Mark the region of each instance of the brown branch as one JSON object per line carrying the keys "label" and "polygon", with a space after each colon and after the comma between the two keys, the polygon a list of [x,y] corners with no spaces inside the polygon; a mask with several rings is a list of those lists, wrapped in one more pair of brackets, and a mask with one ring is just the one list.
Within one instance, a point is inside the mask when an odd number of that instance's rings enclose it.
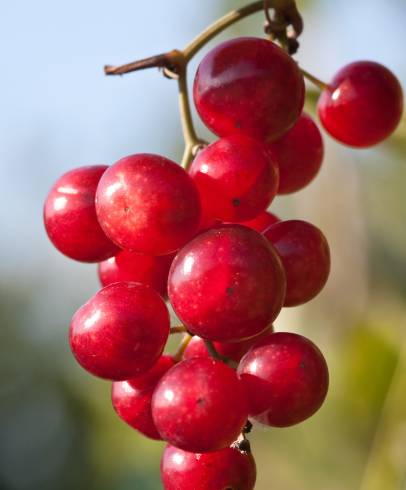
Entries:
{"label": "brown branch", "polygon": [[185,61],[183,53],[176,49],[169,52],[153,56],[126,64],[118,66],[105,65],[104,71],[106,75],[122,75],[140,70],[154,67],[165,68],[172,73],[178,73],[180,69],[185,66]]}
{"label": "brown branch", "polygon": [[174,326],[170,328],[170,334],[185,333],[188,331],[184,325],[177,325],[179,326]]}

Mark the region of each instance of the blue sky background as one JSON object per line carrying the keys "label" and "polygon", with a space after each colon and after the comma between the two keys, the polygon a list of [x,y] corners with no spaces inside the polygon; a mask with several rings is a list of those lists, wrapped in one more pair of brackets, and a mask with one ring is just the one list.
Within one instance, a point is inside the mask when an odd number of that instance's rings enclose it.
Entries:
{"label": "blue sky background", "polygon": [[[176,86],[153,70],[119,78],[105,78],[101,70],[104,64],[125,62],[183,45],[224,10],[224,5],[241,5],[247,2],[219,2],[212,0],[191,3],[185,0],[145,2],[121,1],[52,2],[47,0],[2,2],[0,21],[0,47],[2,70],[0,81],[0,162],[3,205],[0,209],[2,231],[0,273],[26,274],[28,268],[44,267],[53,255],[57,264],[65,259],[56,255],[45,239],[41,219],[42,202],[53,181],[63,172],[73,167],[93,163],[112,163],[124,155],[141,151],[162,153],[175,159],[180,157],[181,136],[177,113]],[[336,0],[332,2],[316,2],[308,14],[304,11],[306,24],[299,59],[303,66],[322,78],[329,79],[339,67],[352,60],[368,58],[383,62],[395,71],[404,84],[406,80],[403,48],[406,44],[405,9],[403,1],[363,0],[358,1]],[[251,28],[250,32],[260,34],[260,13],[237,29]]]}

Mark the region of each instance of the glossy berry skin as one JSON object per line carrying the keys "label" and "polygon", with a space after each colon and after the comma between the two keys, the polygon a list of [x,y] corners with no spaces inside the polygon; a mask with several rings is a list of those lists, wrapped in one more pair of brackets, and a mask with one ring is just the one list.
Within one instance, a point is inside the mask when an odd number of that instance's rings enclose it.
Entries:
{"label": "glossy berry skin", "polygon": [[143,373],[153,366],[161,354],[169,334],[169,316],[167,308],[162,298],[152,288],[138,283],[121,282],[112,284],[102,289],[78,310],[72,319],[69,338],[72,351],[77,360],[82,367],[91,373],[102,378],[120,381],[131,379]]}
{"label": "glossy berry skin", "polygon": [[236,341],[248,339],[259,334],[269,326],[279,313],[285,298],[285,278],[282,265],[276,252],[263,236],[251,229],[240,225],[223,225],[200,234],[190,242],[177,254],[171,267],[168,282],[168,295],[175,312],[190,332],[203,338],[221,341]]}
{"label": "glossy berry skin", "polygon": [[282,261],[286,276],[287,284],[284,306],[295,306],[309,301],[321,291],[326,283],[330,272],[330,255],[328,243],[322,232],[315,226],[307,222],[299,220],[286,220],[271,226],[264,232],[264,236],[273,244]]}
{"label": "glossy berry skin", "polygon": [[[256,343],[261,339],[273,332],[273,326],[271,326],[258,335],[250,339],[240,342],[215,342],[213,343],[216,350],[219,354],[228,358],[236,362],[239,362],[245,353]],[[186,349],[183,356],[184,359],[190,359],[194,357],[208,357],[210,356],[203,339],[197,336],[194,336],[189,343]]]}
{"label": "glossy berry skin", "polygon": [[162,378],[155,390],[152,401],[152,413],[155,424],[161,437],[169,443],[186,451],[197,452],[204,452],[215,451],[227,447],[236,440],[246,422],[247,414],[247,407],[245,395],[241,383],[234,370],[222,362],[207,358],[194,358],[179,363],[168,371]]}
{"label": "glossy berry skin", "polygon": [[292,333],[278,332],[270,335],[259,342],[243,357],[238,368],[238,373],[246,389],[250,415],[255,415],[255,419],[264,424],[277,427],[284,427],[296,424],[310,417],[320,408],[327,394],[329,378],[327,364],[321,352],[308,338]]}
{"label": "glossy berry skin", "polygon": [[270,226],[280,221],[280,218],[273,214],[267,211],[264,211],[258,215],[258,216],[251,220],[239,223],[254,230],[260,233],[263,233]]}
{"label": "glossy berry skin", "polygon": [[279,183],[278,194],[287,194],[295,192],[307,186],[316,176],[320,168],[323,159],[324,151],[323,141],[319,129],[310,116],[305,113],[303,113],[292,128],[288,131],[280,138],[269,145],[271,152],[279,166]]}
{"label": "glossy berry skin", "polygon": [[174,258],[174,254],[159,256],[155,256],[122,250],[117,255],[100,263],[98,267],[98,273],[101,284],[105,286],[115,282],[126,281],[138,282],[153,287],[163,298],[167,293],[167,282],[170,266]]}
{"label": "glossy berry skin", "polygon": [[156,385],[160,379],[175,363],[174,359],[170,356],[166,355],[162,355],[150,370],[148,370],[145,374],[128,381],[119,381],[113,382],[112,389],[112,404],[119,417],[132,427],[151,439],[160,440],[161,438],[157,431],[152,418],[151,407],[151,400]]}
{"label": "glossy berry skin", "polygon": [[401,118],[403,110],[403,95],[401,86],[398,80],[392,72],[382,65],[372,61],[358,61],[345,66],[337,73],[330,84],[330,88],[323,91],[318,104],[318,111],[320,119],[325,129],[335,138],[342,143],[355,147],[368,147],[376,144],[387,138],[396,128]]}
{"label": "glossy berry skin", "polygon": [[227,448],[218,451],[202,454],[187,452],[170,445],[166,445],[161,462],[161,477],[164,490],[253,490],[256,479],[256,466],[252,454],[241,452],[237,449]]}
{"label": "glossy berry skin", "polygon": [[58,179],[47,196],[44,207],[44,222],[47,233],[54,246],[65,255],[75,260],[86,262],[99,262],[112,256],[118,251],[118,247],[109,240],[98,223],[96,215],[95,204],[96,189],[101,177],[108,167],[101,165],[76,168],[66,173]]}
{"label": "glossy berry skin", "polygon": [[266,144],[243,135],[234,135],[229,137],[218,140],[199,152],[192,164],[189,172],[199,191],[204,213],[224,221],[238,222],[255,218],[259,213],[265,211],[276,195],[279,184],[279,172],[278,167],[272,158]]}
{"label": "glossy berry skin", "polygon": [[106,171],[99,184],[96,196],[96,209],[99,221],[106,234],[123,249],[153,255],[164,255],[175,251],[196,234],[200,219],[200,203],[197,189],[188,174],[178,165],[163,157],[150,154],[138,154],[121,159]]}
{"label": "glossy berry skin", "polygon": [[280,136],[294,124],[302,111],[304,100],[304,84],[303,77],[295,61],[274,43],[267,40],[251,37],[241,37],[221,43],[209,52],[203,59],[198,68],[195,78],[193,90],[195,104],[200,116],[207,127],[220,137],[229,136],[233,134],[245,134],[261,140],[272,140]]}

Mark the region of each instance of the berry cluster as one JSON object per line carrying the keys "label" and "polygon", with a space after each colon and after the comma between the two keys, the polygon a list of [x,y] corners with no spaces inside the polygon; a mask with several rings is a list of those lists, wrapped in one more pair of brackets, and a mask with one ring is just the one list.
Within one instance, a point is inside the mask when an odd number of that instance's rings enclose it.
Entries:
{"label": "berry cluster", "polygon": [[[70,326],[70,347],[79,364],[93,375],[113,381],[112,402],[117,414],[132,427],[149,438],[167,441],[161,464],[162,481],[166,490],[193,489],[253,489],[257,473],[246,436],[254,422],[274,427],[291,426],[307,419],[321,407],[328,389],[328,370],[325,358],[313,342],[298,334],[273,331],[273,324],[282,308],[304,304],[316,296],[326,284],[330,268],[329,246],[322,232],[310,223],[298,220],[282,221],[267,211],[276,195],[292,193],[305,187],[318,173],[323,157],[323,142],[317,125],[303,110],[305,87],[302,72],[290,56],[272,41],[249,37],[230,40],[217,46],[204,57],[195,76],[193,92],[196,108],[203,121],[220,139],[200,150],[187,170],[164,157],[151,154],[137,154],[123,158],[111,166],[87,166],[70,171],[57,181],[45,202],[44,219],[49,238],[62,253],[75,260],[99,263],[99,275],[103,288],[75,313]],[[395,129],[402,111],[402,91],[395,77],[385,68],[375,63],[359,62],[343,68],[322,94],[319,104],[320,119],[326,130],[343,143],[361,147],[378,143]],[[162,354],[170,332],[186,332],[177,355]],[[183,326],[170,327],[168,304],[172,307]]]}

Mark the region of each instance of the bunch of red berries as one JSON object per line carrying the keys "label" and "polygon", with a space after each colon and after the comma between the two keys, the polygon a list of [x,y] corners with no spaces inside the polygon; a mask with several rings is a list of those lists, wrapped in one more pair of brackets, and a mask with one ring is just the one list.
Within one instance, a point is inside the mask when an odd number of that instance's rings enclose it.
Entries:
{"label": "bunch of red berries", "polygon": [[[111,166],[78,167],[59,178],[45,202],[45,225],[52,243],[67,256],[83,262],[99,262],[99,275],[103,288],[75,313],[70,328],[70,345],[75,358],[89,373],[113,381],[112,398],[114,408],[124,421],[149,438],[167,441],[161,465],[163,487],[168,490],[254,489],[256,470],[246,437],[253,421],[277,428],[297,424],[314,414],[324,401],[328,386],[328,368],[321,352],[307,337],[287,332],[273,332],[273,323],[283,307],[300,305],[314,298],[326,283],[330,268],[329,246],[321,230],[309,223],[297,220],[281,221],[267,210],[276,195],[299,191],[315,177],[323,159],[323,142],[317,126],[303,111],[305,88],[302,72],[292,58],[277,45],[265,39],[239,38],[220,44],[206,55],[196,73],[193,92],[196,107],[204,123],[220,138],[199,151],[188,170],[159,155],[138,154],[123,158]],[[377,63],[358,62],[343,68],[323,92],[319,104],[319,116],[326,130],[342,143],[364,148],[385,139],[396,127],[402,112],[402,90],[391,72]],[[163,354],[170,330],[167,300],[183,325],[171,330],[187,332],[176,356]]]}

